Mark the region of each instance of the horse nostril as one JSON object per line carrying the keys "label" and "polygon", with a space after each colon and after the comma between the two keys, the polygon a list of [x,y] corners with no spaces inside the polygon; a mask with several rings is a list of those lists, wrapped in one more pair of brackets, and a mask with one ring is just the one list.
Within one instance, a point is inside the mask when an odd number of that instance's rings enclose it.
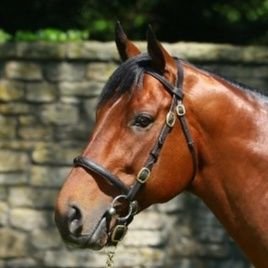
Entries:
{"label": "horse nostril", "polygon": [[76,206],[72,206],[69,208],[68,215],[68,224],[69,232],[72,234],[76,235],[81,234],[82,230],[82,215],[80,209]]}

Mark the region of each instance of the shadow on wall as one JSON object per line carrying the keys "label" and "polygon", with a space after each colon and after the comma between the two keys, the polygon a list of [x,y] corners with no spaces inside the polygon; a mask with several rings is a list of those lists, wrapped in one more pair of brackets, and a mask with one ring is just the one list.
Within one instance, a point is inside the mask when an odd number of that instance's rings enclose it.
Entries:
{"label": "shadow on wall", "polygon": [[167,244],[169,249],[168,258],[170,262],[167,267],[183,267],[188,263],[192,265],[191,267],[215,268],[234,267],[249,268],[250,266],[249,262],[234,242],[225,231],[223,227],[215,217],[208,209],[200,199],[188,193],[183,193],[173,201],[181,208],[175,216],[173,225],[169,232],[170,237]]}

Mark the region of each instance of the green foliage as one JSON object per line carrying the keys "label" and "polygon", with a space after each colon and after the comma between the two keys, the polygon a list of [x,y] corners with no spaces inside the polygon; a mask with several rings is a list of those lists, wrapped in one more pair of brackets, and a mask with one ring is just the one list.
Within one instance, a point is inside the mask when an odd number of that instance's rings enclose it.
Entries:
{"label": "green foliage", "polygon": [[95,0],[87,0],[82,2],[80,13],[78,20],[79,24],[84,28],[89,29],[92,39],[96,39],[105,41],[114,39],[114,26],[116,21],[120,20],[125,29],[127,29],[128,33],[135,39],[145,39],[145,34],[146,28],[151,19],[151,13],[154,7],[159,1],[159,0],[113,0],[114,1],[108,0],[97,1]]}
{"label": "green foliage", "polygon": [[250,0],[246,1],[235,1],[232,3],[216,3],[213,7],[214,12],[215,12],[225,18],[230,23],[239,22],[243,21],[254,22],[263,20],[267,20],[268,10],[268,0]]}
{"label": "green foliage", "polygon": [[14,40],[17,41],[23,41],[30,42],[37,41],[58,42],[70,42],[86,40],[89,38],[89,32],[85,30],[86,31],[74,30],[75,29],[64,31],[59,30],[57,29],[50,28],[46,29],[40,30],[36,32],[26,31],[18,31],[15,33]]}
{"label": "green foliage", "polygon": [[230,2],[228,1],[224,3],[220,2],[214,4],[212,11],[219,16],[218,20],[222,20],[221,24],[236,34],[238,38],[246,40],[251,43],[260,44],[268,44],[268,0],[258,0],[236,1],[238,0]]}
{"label": "green foliage", "polygon": [[11,39],[11,35],[7,33],[1,29],[0,30],[0,43],[4,43],[10,40]]}
{"label": "green foliage", "polygon": [[[104,41],[113,40],[114,36],[114,24],[119,19],[131,38],[144,40],[147,25],[151,23],[160,40],[171,42],[183,40],[188,41],[211,42],[228,42],[240,44],[256,43],[261,44],[268,44],[268,0],[193,0],[189,1],[167,0],[101,0],[73,0],[69,1],[63,0],[37,0],[33,1],[9,0],[1,0],[0,7],[0,27],[15,35],[15,40],[33,41],[38,40],[57,42],[84,40],[88,38]],[[2,38],[7,41],[11,38]],[[74,28],[82,30],[69,30]],[[20,15],[27,14],[27,16]]]}
{"label": "green foliage", "polygon": [[14,36],[0,29],[0,43],[4,43],[10,41],[15,41],[32,42],[36,41],[57,42],[72,42],[79,41],[88,40],[89,36],[89,31],[85,30],[79,30],[71,29],[66,31],[62,31],[57,29],[47,28],[49,29],[43,29],[36,32],[28,31],[24,31],[18,30],[20,31],[15,32]]}

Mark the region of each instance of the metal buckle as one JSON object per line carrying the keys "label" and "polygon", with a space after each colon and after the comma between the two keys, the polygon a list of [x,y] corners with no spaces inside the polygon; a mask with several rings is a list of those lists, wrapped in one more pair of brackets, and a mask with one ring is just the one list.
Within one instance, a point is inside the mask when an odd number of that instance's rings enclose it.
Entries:
{"label": "metal buckle", "polygon": [[176,107],[176,111],[178,116],[180,116],[180,117],[185,115],[186,114],[186,110],[184,104],[181,102],[180,101]]}
{"label": "metal buckle", "polygon": [[136,180],[141,183],[143,184],[149,179],[151,172],[148,168],[144,167],[142,168],[141,169],[136,177]]}
{"label": "metal buckle", "polygon": [[174,126],[176,119],[175,113],[171,111],[169,111],[166,116],[166,122],[167,126],[169,126],[171,128]]}
{"label": "metal buckle", "polygon": [[111,240],[113,243],[117,243],[121,241],[125,236],[127,232],[128,228],[126,225],[117,225],[114,229],[111,235]]}
{"label": "metal buckle", "polygon": [[[136,204],[129,201],[126,195],[119,195],[114,198],[111,204],[111,206],[108,212],[111,217],[115,217],[117,220],[122,221],[127,221],[136,211],[137,210],[135,206]],[[121,204],[120,203],[120,199],[124,200],[128,202],[128,209],[127,214],[124,215],[126,216],[121,216],[117,213],[116,208],[117,203]],[[122,202],[121,203],[122,205]]]}

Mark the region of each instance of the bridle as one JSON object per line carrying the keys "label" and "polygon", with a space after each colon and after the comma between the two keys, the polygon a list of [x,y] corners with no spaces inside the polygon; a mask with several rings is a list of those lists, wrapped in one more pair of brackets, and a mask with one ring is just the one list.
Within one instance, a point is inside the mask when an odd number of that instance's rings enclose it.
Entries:
{"label": "bridle", "polygon": [[[114,198],[109,208],[103,215],[107,220],[116,219],[116,223],[110,235],[110,243],[116,245],[123,238],[127,231],[127,227],[132,220],[134,216],[138,211],[138,203],[136,199],[137,194],[149,178],[153,167],[157,161],[161,151],[161,149],[167,137],[174,125],[178,116],[178,118],[189,149],[192,156],[193,166],[193,178],[195,177],[197,166],[197,155],[193,140],[185,117],[186,111],[183,101],[184,96],[182,87],[183,81],[183,68],[181,62],[177,59],[177,68],[178,68],[175,86],[173,85],[163,76],[151,69],[145,69],[144,72],[152,76],[163,84],[163,85],[172,97],[171,105],[167,114],[165,122],[160,132],[159,136],[150,153],[144,165],[137,174],[134,184],[129,187],[122,182],[118,177],[101,165],[88,158],[81,156],[76,157],[73,162],[75,167],[81,167],[98,175],[108,183],[119,190],[120,194]],[[122,216],[118,211],[118,206],[123,204],[127,204],[128,208],[127,212]]]}

